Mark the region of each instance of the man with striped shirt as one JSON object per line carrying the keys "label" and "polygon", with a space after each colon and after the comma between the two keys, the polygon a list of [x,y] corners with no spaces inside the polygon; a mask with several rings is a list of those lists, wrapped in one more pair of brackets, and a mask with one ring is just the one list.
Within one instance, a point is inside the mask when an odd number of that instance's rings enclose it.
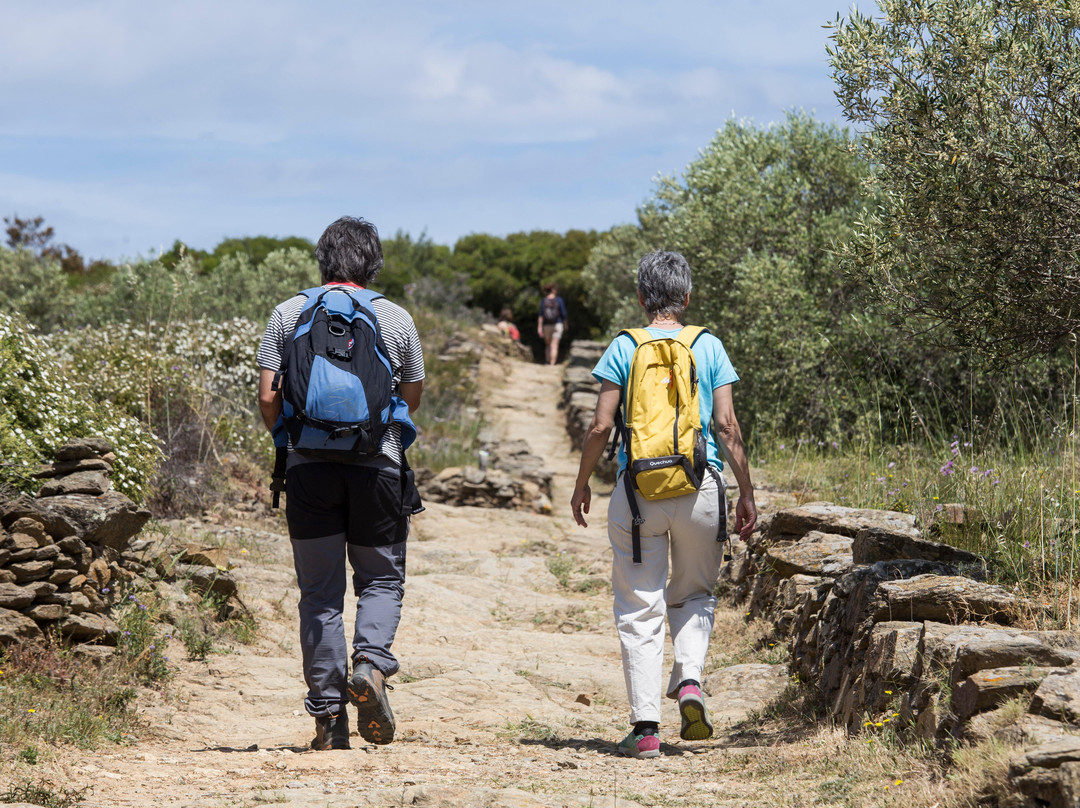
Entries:
{"label": "man with striped shirt", "polygon": [[[313,749],[349,748],[348,700],[357,705],[359,734],[371,743],[390,743],[395,727],[384,680],[398,671],[399,664],[390,650],[400,617],[409,519],[402,515],[403,484],[401,427],[391,424],[383,439],[377,456],[336,463],[290,450],[286,470],[286,512],[300,593],[299,613],[304,675],[309,688],[304,707],[317,720]],[[325,289],[337,286],[366,288],[384,264],[377,228],[362,219],[343,217],[326,228],[315,249]],[[413,412],[419,407],[425,375],[422,348],[411,316],[405,309],[381,297],[372,303],[392,368],[395,391]],[[271,315],[257,356],[260,369],[259,404],[266,427],[272,430],[282,410],[281,393],[272,387],[306,298],[300,293],[278,305]],[[357,606],[351,654],[346,643],[342,614],[346,587],[346,557],[351,567]],[[354,674],[347,676],[350,655]]]}

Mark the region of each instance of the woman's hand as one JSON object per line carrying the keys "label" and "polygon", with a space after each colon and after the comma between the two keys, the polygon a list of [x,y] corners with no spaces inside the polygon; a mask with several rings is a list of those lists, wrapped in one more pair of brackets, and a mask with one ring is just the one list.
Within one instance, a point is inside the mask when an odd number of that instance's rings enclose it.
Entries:
{"label": "woman's hand", "polygon": [[742,541],[746,542],[753,531],[756,524],[757,516],[756,506],[752,492],[740,495],[736,507],[736,529],[739,534]]}
{"label": "woman's hand", "polygon": [[583,487],[576,487],[571,500],[571,507],[576,522],[580,525],[584,527],[588,526],[583,514],[588,514],[591,502],[591,487],[586,483]]}

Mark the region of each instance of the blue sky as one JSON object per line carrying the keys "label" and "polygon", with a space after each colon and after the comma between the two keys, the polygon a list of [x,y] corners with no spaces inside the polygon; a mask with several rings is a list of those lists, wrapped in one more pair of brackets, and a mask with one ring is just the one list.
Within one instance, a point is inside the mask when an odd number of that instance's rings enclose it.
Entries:
{"label": "blue sky", "polygon": [[794,107],[814,111],[821,120],[841,122],[824,50],[828,33],[820,26],[851,7],[836,0],[781,0],[647,3],[634,0],[499,2],[350,2],[57,0],[53,2],[0,1],[0,214],[43,215],[63,240],[90,257],[117,258],[148,254],[178,239],[206,249],[228,236],[261,235],[317,237],[325,225],[345,212],[371,219],[386,236],[400,229],[447,244],[470,232],[506,233],[534,229],[605,228],[634,220],[635,207],[649,197],[655,176],[679,172],[731,115],[767,124]]}

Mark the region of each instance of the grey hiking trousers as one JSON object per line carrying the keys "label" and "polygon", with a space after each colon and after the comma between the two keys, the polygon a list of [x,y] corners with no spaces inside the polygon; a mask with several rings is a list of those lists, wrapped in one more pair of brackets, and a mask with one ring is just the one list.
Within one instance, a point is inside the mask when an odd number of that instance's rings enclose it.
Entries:
{"label": "grey hiking trousers", "polygon": [[[406,564],[406,541],[371,547],[348,543],[343,533],[322,538],[292,540],[294,562],[301,595],[299,609],[303,670],[308,689],[304,708],[313,716],[336,714],[347,702],[348,662],[364,656],[387,677],[398,671],[400,665],[390,650],[400,618]],[[350,655],[346,642],[343,615],[346,586],[346,557],[351,567],[354,592],[357,598],[355,627]]]}

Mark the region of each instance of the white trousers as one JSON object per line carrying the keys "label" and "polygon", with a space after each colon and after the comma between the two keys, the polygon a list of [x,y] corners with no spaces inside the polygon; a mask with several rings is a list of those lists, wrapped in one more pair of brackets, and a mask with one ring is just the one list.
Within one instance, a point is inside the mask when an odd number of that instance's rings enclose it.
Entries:
{"label": "white trousers", "polygon": [[642,564],[632,563],[632,517],[623,480],[618,481],[609,503],[608,532],[613,551],[612,581],[614,594],[614,615],[621,646],[631,722],[660,721],[664,642],[664,618],[668,619],[674,647],[674,660],[665,694],[675,698],[678,685],[688,679],[701,680],[717,602],[714,592],[723,555],[723,543],[716,540],[721,501],[714,476],[707,474],[698,492],[663,500],[649,501],[635,493],[643,523],[640,528]]}

